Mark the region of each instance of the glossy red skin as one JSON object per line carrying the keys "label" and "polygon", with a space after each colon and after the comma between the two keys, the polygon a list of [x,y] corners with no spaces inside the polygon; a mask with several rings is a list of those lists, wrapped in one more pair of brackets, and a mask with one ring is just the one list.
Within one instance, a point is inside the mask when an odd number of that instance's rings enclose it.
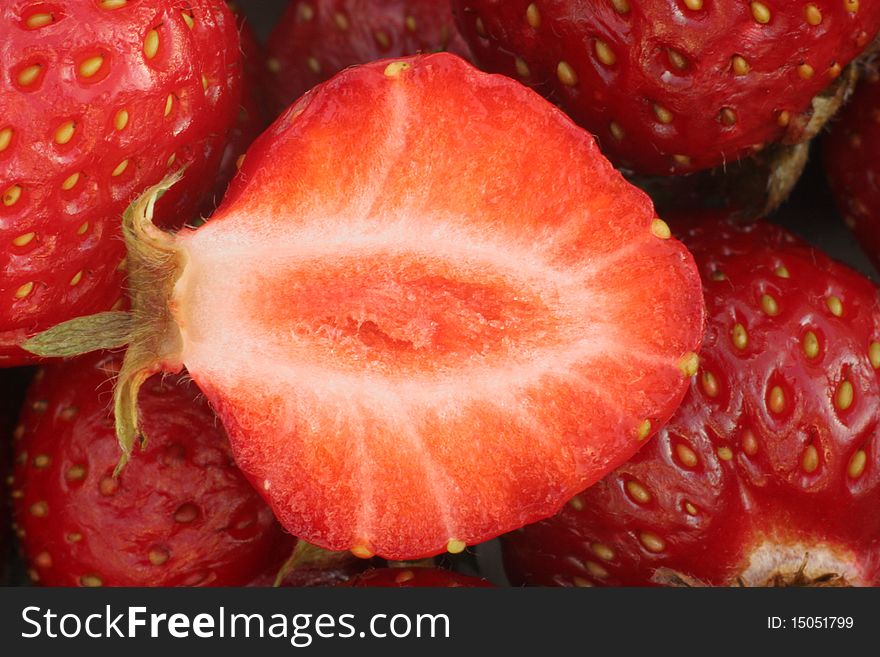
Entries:
{"label": "glossy red skin", "polygon": [[[12,127],[12,139],[0,154],[0,196],[10,201],[9,190],[16,185],[22,190],[15,203],[0,203],[0,368],[36,361],[16,345],[35,333],[67,319],[110,309],[122,294],[124,273],[119,267],[125,253],[118,225],[126,205],[147,186],[158,182],[171,171],[188,166],[184,180],[157,204],[157,221],[164,226],[179,226],[193,219],[206,193],[212,189],[229,128],[234,123],[241,95],[241,68],[238,32],[232,15],[222,0],[191,0],[194,28],[187,27],[178,0],[145,0],[109,10],[94,2],[29,2],[14,0],[0,8],[0,59],[5,65],[0,81],[0,131]],[[79,63],[97,54],[106,56],[102,68],[91,78],[79,76]],[[147,31],[159,25],[159,50],[151,60],[143,53]],[[35,63],[43,66],[41,76],[24,88],[17,79],[22,69]],[[60,146],[54,139],[57,127],[72,120],[77,128],[69,142]],[[25,21],[37,12],[51,12],[55,22],[28,30]],[[123,107],[129,112],[129,121],[121,131],[114,128],[114,116]],[[81,176],[71,189],[64,191],[61,184],[77,172]],[[125,159],[130,163],[117,177],[111,174]],[[31,240],[16,246],[13,240],[34,232]],[[30,293],[17,298],[17,292],[32,282]],[[169,114],[164,115],[169,94],[174,96]]]}
{"label": "glossy red skin", "polygon": [[[445,50],[467,58],[470,52],[456,29],[449,4],[444,0],[291,0],[268,40],[267,88],[273,113],[277,115],[311,88],[350,66],[381,59]],[[376,33],[384,34],[388,39],[387,46],[377,39]],[[415,20],[415,31],[408,27],[407,19]],[[312,68],[317,61],[318,70]]]}
{"label": "glossy red skin", "polygon": [[[700,368],[679,411],[646,448],[604,480],[574,498],[558,516],[508,535],[504,540],[506,569],[513,583],[540,585],[651,585],[657,568],[667,568],[706,584],[731,585],[746,569],[750,550],[766,538],[779,546],[799,542],[815,554],[822,544],[834,547],[858,574],[850,584],[880,585],[880,440],[880,380],[868,357],[868,344],[880,340],[880,301],[873,283],[767,223],[738,230],[713,220],[685,237],[702,270],[709,318]],[[855,391],[854,404],[844,411],[833,401],[841,372],[848,369]],[[787,402],[782,413],[770,411],[766,400],[772,385],[784,381]],[[822,351],[812,363],[805,355],[799,339],[811,328],[819,337]],[[850,461],[859,448],[867,452],[867,467],[856,479],[847,474]],[[779,316],[769,317],[760,311],[760,294],[771,292],[779,302]],[[806,446],[811,439],[818,450],[819,466],[811,474],[802,466]],[[737,321],[748,329],[748,345],[742,352],[732,344],[731,331]],[[666,543],[659,552],[648,550],[639,538],[648,531]],[[831,315],[824,299],[831,293],[843,300],[843,317]],[[698,464],[688,468],[678,454],[679,444],[687,445],[697,454]],[[719,383],[717,396],[709,395],[701,377],[711,371]],[[642,504],[627,488],[635,480],[652,496]],[[782,279],[773,272],[781,264],[789,270],[790,278]],[[756,450],[743,437],[746,429],[754,432]],[[603,558],[600,544],[614,550],[613,558]],[[687,501],[697,508],[696,516],[686,512]],[[724,280],[713,280],[715,271],[724,272]]]}
{"label": "glossy red skin", "polygon": [[[694,265],[682,245],[652,233],[655,216],[648,197],[624,181],[598,151],[592,138],[533,92],[503,76],[483,74],[452,54],[411,57],[400,80],[386,74],[387,60],[349,69],[304,96],[255,142],[218,211],[204,226],[176,237],[189,262],[172,301],[182,338],[181,354],[169,354],[167,368],[182,360],[227,427],[237,461],[289,532],[328,550],[356,550],[396,560],[425,558],[446,550],[451,541],[475,544],[556,512],[567,498],[615,468],[644,444],[636,430],[647,418],[654,428],[669,419],[687,388],[680,358],[699,348],[704,308]],[[572,287],[619,294],[603,313],[611,341],[625,342],[618,351],[569,358],[578,375],[567,379],[558,366],[511,392],[522,400],[505,404],[484,394],[480,377],[505,363],[491,332],[483,344],[480,329],[466,326],[480,311],[506,322],[509,272],[523,269],[525,260],[591,281]],[[378,185],[369,222],[377,228],[404,209],[408,224],[351,258],[308,251],[345,240],[353,230],[350,210]],[[410,367],[412,374],[399,405],[371,399],[375,386],[339,384],[348,397],[344,404],[313,394],[312,386],[337,377],[341,369],[393,386]],[[439,252],[429,276],[413,276],[414,307],[404,307],[406,294],[392,295],[393,304],[372,301],[399,282],[381,266],[390,249],[399,249],[404,265],[418,267],[427,248]],[[523,302],[522,320],[506,332],[504,344],[533,343],[538,354],[567,340],[530,328],[555,312]],[[225,240],[236,235],[281,255],[305,251],[307,258],[268,266],[265,258],[246,258],[213,274],[215,263],[222,263]],[[463,231],[473,244],[454,246],[463,254],[505,247],[500,257],[463,273],[446,243],[427,246],[432,232]],[[424,123],[405,122],[406,141],[386,139],[391,98],[400,112],[426,117]],[[408,313],[430,318],[436,330],[426,338],[407,334]],[[364,322],[363,338],[350,335],[345,313],[361,311],[361,303],[375,320]],[[302,351],[285,351],[287,326],[304,334]],[[327,347],[320,325],[340,326],[339,349]],[[321,373],[286,383],[287,371],[300,366],[318,367]],[[395,423],[402,413],[418,440],[402,441]],[[376,168],[379,161],[404,163],[390,180]],[[253,264],[260,268],[262,295],[249,294]],[[537,235],[556,235],[543,253],[533,250]],[[472,306],[488,296],[488,308],[455,310],[459,297]],[[606,403],[588,403],[594,377]],[[440,380],[442,389],[422,403],[421,388],[431,389]],[[615,260],[594,279],[593,263]],[[481,295],[463,294],[457,284],[476,286]],[[532,190],[553,187],[552,201]],[[406,406],[409,394],[421,404],[411,413]],[[470,444],[470,458],[461,459],[461,444]],[[523,369],[547,367],[537,357]],[[424,235],[415,254],[409,238]],[[566,222],[586,211],[590,221]],[[429,477],[422,461],[434,459]],[[546,300],[570,292],[548,291]],[[319,226],[323,243],[309,233]],[[365,456],[351,459],[355,447]]]}
{"label": "glossy red skin", "polygon": [[368,587],[397,588],[454,588],[458,587],[481,588],[495,587],[492,583],[486,580],[460,574],[440,568],[418,567],[411,568],[381,568],[369,570],[352,578],[341,586],[357,588]]}
{"label": "glossy red skin", "polygon": [[[880,28],[880,4],[861,2],[857,12],[848,12],[843,0],[817,0],[807,3],[764,2],[771,12],[770,22],[761,25],[754,18],[749,1],[740,0],[706,0],[698,11],[689,10],[683,0],[648,0],[611,2],[607,0],[546,0],[537,4],[541,21],[536,29],[526,19],[531,0],[452,0],[460,31],[471,47],[476,62],[488,69],[517,77],[557,103],[579,123],[596,135],[605,154],[617,164],[644,174],[681,174],[722,165],[773,142],[801,142],[813,99],[831,83],[845,65],[863,50]],[[577,75],[576,85],[563,84],[556,73],[559,61],[567,62]],[[595,40],[600,38],[613,52],[613,62],[605,65],[596,53]],[[730,61],[735,54],[745,58],[751,67],[746,75],[735,75]],[[804,10],[809,3],[819,9],[823,20],[817,27],[808,24]],[[672,120],[664,124],[655,116],[654,103],[671,112]],[[685,58],[684,68],[677,68],[667,53],[670,47]],[[721,121],[722,108],[731,108],[736,116],[731,126]],[[797,69],[803,62],[813,67],[813,75],[806,80]],[[527,65],[527,76],[517,73],[517,56]],[[790,113],[788,126],[779,125],[782,111]],[[620,140],[612,134],[612,121],[623,131]],[[623,14],[615,10],[615,5],[629,7]]]}
{"label": "glossy red skin", "polygon": [[847,225],[854,233],[863,249],[876,267],[880,267],[880,167],[877,162],[880,150],[880,76],[873,70],[861,82],[852,99],[836,118],[831,130],[823,141],[825,169],[834,194],[837,205]]}
{"label": "glossy red skin", "polygon": [[[281,531],[271,512],[234,465],[225,433],[196,387],[184,377],[151,378],[140,393],[140,408],[149,442],[143,451],[137,450],[115,483],[111,475],[119,457],[110,408],[112,380],[121,361],[118,356],[94,354],[48,367],[31,385],[17,434],[13,492],[16,521],[23,531],[22,546],[33,580],[48,586],[82,586],[96,583],[96,576],[104,586],[201,586],[244,585],[274,574],[293,549],[293,540]],[[74,466],[85,466],[85,476],[76,480],[69,475]],[[153,563],[151,551],[165,559],[164,563]],[[71,534],[81,534],[81,540],[71,541]]]}

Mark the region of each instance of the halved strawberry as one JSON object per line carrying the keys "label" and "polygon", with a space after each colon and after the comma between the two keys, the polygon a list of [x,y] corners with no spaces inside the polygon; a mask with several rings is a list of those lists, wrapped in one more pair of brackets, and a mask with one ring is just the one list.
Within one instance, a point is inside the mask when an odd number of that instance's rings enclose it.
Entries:
{"label": "halved strawberry", "polygon": [[369,570],[340,585],[354,588],[367,587],[400,588],[424,587],[437,588],[475,587],[480,588],[493,587],[491,583],[486,580],[457,573],[441,568],[419,567],[411,568],[381,568]]}
{"label": "halved strawberry", "polygon": [[[403,560],[456,551],[555,512],[565,500],[628,458],[671,414],[684,394],[702,332],[703,310],[699,282],[692,259],[653,212],[647,196],[625,182],[598,151],[593,139],[544,99],[506,77],[483,74],[456,56],[441,53],[350,68],[303,98],[256,141],[213,219],[197,230],[163,235],[148,220],[159,186],[127,213],[135,315],[132,341],[116,393],[121,444],[130,451],[136,432],[136,388],[142,375],[186,366],[229,430],[237,461],[291,533],[324,548]],[[61,326],[27,345],[43,353],[77,324]],[[91,340],[101,316],[82,322],[83,335],[64,343]]]}
{"label": "halved strawberry", "polygon": [[0,368],[34,360],[16,346],[25,338],[63,320],[111,308],[122,295],[125,252],[121,241],[120,218],[129,201],[171,172],[186,167],[185,181],[158,203],[157,222],[176,227],[191,219],[215,180],[228,130],[234,122],[239,103],[241,70],[238,33],[232,16],[222,0],[95,0],[71,3],[12,0],[0,5],[0,60],[3,70],[0,80]]}
{"label": "halved strawberry", "polygon": [[842,101],[846,84],[829,94],[823,93],[840,78],[848,64],[863,51],[880,29],[880,4],[855,0],[811,0],[807,2],[764,0],[452,0],[459,26],[478,63],[492,70],[506,73],[536,88],[567,111],[576,121],[597,135],[604,152],[617,164],[646,174],[681,174],[723,165],[775,143],[796,143],[812,137]]}
{"label": "halved strawberry", "polygon": [[876,266],[880,268],[880,167],[877,162],[880,151],[880,71],[873,67],[860,84],[855,95],[834,123],[830,132],[823,140],[825,169],[839,209],[847,226],[853,231],[864,251]]}
{"label": "halved strawberry", "polygon": [[710,221],[685,237],[703,272],[709,318],[698,375],[677,414],[644,449],[600,483],[572,499],[558,516],[509,535],[505,540],[505,562],[513,582],[547,585],[747,584],[880,584],[880,443],[880,296],[872,282],[768,223],[738,229],[719,221]]}
{"label": "halved strawberry", "polygon": [[468,48],[457,31],[448,1],[431,0],[291,0],[269,38],[267,65],[267,87],[275,115],[280,113],[312,87],[328,79],[346,67],[381,59],[445,50],[467,58]]}
{"label": "halved strawberry", "polygon": [[16,434],[16,465],[12,484],[17,524],[32,580],[50,586],[131,586],[244,585],[261,578],[268,584],[293,547],[293,539],[282,532],[270,510],[235,466],[225,433],[195,385],[181,377],[150,379],[141,390],[140,403],[148,443],[117,479],[113,475],[119,456],[110,406],[113,377],[121,364],[121,357],[99,353],[42,370],[30,390]]}

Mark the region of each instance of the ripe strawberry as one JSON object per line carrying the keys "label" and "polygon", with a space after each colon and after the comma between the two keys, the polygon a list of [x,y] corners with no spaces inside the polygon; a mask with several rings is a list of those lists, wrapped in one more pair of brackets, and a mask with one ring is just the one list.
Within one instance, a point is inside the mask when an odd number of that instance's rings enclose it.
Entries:
{"label": "ripe strawberry", "polygon": [[715,220],[689,232],[687,240],[701,268],[709,317],[699,372],[677,414],[649,445],[600,483],[572,499],[559,516],[508,535],[505,545],[507,571],[514,583],[644,585],[653,583],[764,584],[818,583],[880,585],[880,441],[876,438],[880,415],[880,298],[873,283],[768,223],[739,229]]}
{"label": "ripe strawberry", "polygon": [[[440,53],[350,68],[299,101],[256,141],[213,220],[194,231],[165,236],[149,224],[149,207],[158,187],[127,213],[135,317],[152,323],[136,326],[116,395],[121,443],[129,450],[136,434],[134,392],[141,375],[186,367],[225,423],[239,464],[292,534],[325,548],[406,560],[455,551],[556,512],[564,501],[628,458],[680,403],[702,331],[702,301],[694,261],[654,214],[647,196],[625,182],[598,151],[592,138],[533,92],[503,76],[485,75],[454,55]],[[27,345],[42,353],[55,353],[54,339],[73,332],[90,341],[101,316],[57,328]]]}
{"label": "ripe strawberry", "polygon": [[452,0],[460,29],[481,66],[514,76],[542,92],[598,137],[604,153],[619,165],[647,174],[680,174],[722,165],[778,142],[795,143],[813,136],[842,99],[838,89],[828,99],[821,95],[870,42],[880,27],[880,4],[852,0],[813,0],[801,3],[772,0],[638,0]]}
{"label": "ripe strawberry", "polygon": [[268,73],[267,85],[274,114],[279,114],[304,93],[349,66],[386,58],[446,50],[464,57],[469,55],[467,47],[456,30],[449,3],[431,0],[291,0],[269,38],[267,63]]}
{"label": "ripe strawberry", "polygon": [[420,587],[441,588],[469,587],[484,588],[494,586],[486,580],[456,573],[442,568],[415,567],[413,568],[380,568],[369,570],[354,577],[340,586],[360,588],[365,587],[404,588]]}
{"label": "ripe strawberry", "polygon": [[222,0],[139,0],[102,0],[58,4],[13,0],[0,7],[0,61],[3,65],[0,88],[0,368],[33,359],[15,346],[25,338],[60,321],[110,308],[121,295],[124,251],[118,226],[122,212],[131,199],[172,171],[187,167],[185,181],[158,204],[157,219],[163,226],[180,225],[191,217],[214,182],[229,127],[233,124],[239,103],[241,68],[238,34],[232,17]]}
{"label": "ripe strawberry", "polygon": [[226,436],[195,386],[181,377],[150,379],[141,390],[140,402],[148,443],[117,479],[112,475],[120,457],[110,410],[111,380],[121,363],[120,357],[100,353],[47,368],[32,384],[17,433],[13,494],[17,524],[23,532],[22,543],[32,579],[49,586],[157,586],[246,584],[268,572],[273,575],[293,547],[292,540],[283,534],[271,512],[235,466]]}
{"label": "ripe strawberry", "polygon": [[839,209],[846,223],[856,236],[865,252],[876,266],[880,267],[880,171],[876,158],[880,152],[880,73],[873,69],[863,80],[851,101],[841,113],[823,143],[825,168]]}

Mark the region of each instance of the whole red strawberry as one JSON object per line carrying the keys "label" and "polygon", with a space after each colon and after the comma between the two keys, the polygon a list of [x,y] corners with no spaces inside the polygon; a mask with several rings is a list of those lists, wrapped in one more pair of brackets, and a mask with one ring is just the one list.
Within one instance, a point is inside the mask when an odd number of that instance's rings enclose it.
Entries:
{"label": "whole red strawberry", "polygon": [[768,223],[740,229],[715,221],[690,232],[686,239],[701,267],[709,317],[699,371],[680,409],[651,443],[600,483],[572,499],[558,516],[511,534],[505,539],[506,567],[513,582],[546,585],[646,585],[651,583],[880,585],[880,440],[880,298],[874,284]]}
{"label": "whole red strawberry", "polygon": [[[417,559],[446,551],[455,552],[556,512],[567,499],[630,457],[677,407],[687,387],[702,333],[702,296],[694,262],[654,213],[648,197],[624,181],[597,149],[594,139],[541,97],[505,76],[484,74],[454,54],[438,53],[351,67],[300,99],[255,142],[216,214],[200,228],[164,235],[149,224],[151,199],[173,180],[153,189],[126,216],[135,328],[123,324],[123,338],[134,335],[117,388],[120,443],[130,451],[138,432],[134,393],[143,375],[186,367],[227,427],[237,461],[292,534],[326,549],[394,559]],[[53,337],[78,336],[57,344],[88,343],[101,316],[59,327],[27,344],[43,354],[57,353]]]}
{"label": "whole red strawberry", "polygon": [[825,168],[839,209],[847,225],[854,233],[863,249],[876,266],[880,268],[880,165],[877,160],[880,155],[880,75],[877,70],[871,70],[861,83],[851,101],[840,114],[823,143]]}
{"label": "whole red strawberry", "polygon": [[686,173],[725,164],[777,142],[792,143],[812,137],[839,101],[818,98],[841,74],[848,63],[862,52],[880,28],[880,4],[856,0],[812,0],[806,3],[774,0],[452,0],[459,26],[478,63],[492,70],[507,73],[541,91],[597,136],[605,153],[617,164],[648,174]]}
{"label": "whole red strawberry", "polygon": [[145,188],[172,172],[186,167],[185,181],[158,203],[157,218],[162,225],[178,226],[191,219],[215,180],[228,130],[234,122],[240,101],[241,69],[238,33],[232,15],[221,0],[101,0],[58,4],[13,0],[0,6],[0,59],[5,65],[0,81],[0,368],[33,360],[16,345],[35,332],[72,317],[108,309],[121,297],[124,268],[119,218],[128,203]]}
{"label": "whole red strawberry", "polygon": [[122,360],[118,356],[97,354],[52,366],[40,373],[30,389],[17,434],[13,493],[16,520],[22,532],[22,545],[32,579],[49,586],[132,586],[243,585],[258,579],[269,580],[293,548],[293,541],[281,531],[271,512],[235,466],[225,434],[197,388],[183,377],[153,377],[144,386],[139,398],[148,441],[116,478],[112,475],[120,457],[110,408],[112,380]]}
{"label": "whole red strawberry", "polygon": [[491,583],[486,580],[456,573],[445,569],[426,567],[414,567],[412,568],[380,568],[369,570],[352,578],[341,586],[360,588],[365,587],[404,588],[420,587],[443,588],[470,587],[493,587]]}
{"label": "whole red strawberry", "polygon": [[468,49],[456,29],[448,1],[426,0],[292,0],[268,40],[268,89],[275,114],[279,113],[312,87],[328,79],[348,66],[370,62],[378,59],[445,50],[467,57]]}

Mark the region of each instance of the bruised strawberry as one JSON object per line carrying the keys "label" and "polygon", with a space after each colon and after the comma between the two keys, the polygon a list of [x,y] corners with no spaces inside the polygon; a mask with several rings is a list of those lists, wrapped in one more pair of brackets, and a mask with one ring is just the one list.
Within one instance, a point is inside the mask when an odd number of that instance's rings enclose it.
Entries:
{"label": "bruised strawberry", "polygon": [[[471,545],[555,512],[569,497],[629,458],[672,413],[684,394],[701,335],[704,308],[694,262],[654,213],[647,196],[624,181],[599,152],[593,139],[544,99],[506,77],[483,74],[456,56],[443,53],[352,67],[301,99],[255,142],[215,217],[197,230],[164,235],[148,222],[155,189],[127,212],[135,327],[121,323],[125,335],[134,335],[116,393],[120,440],[128,453],[136,435],[137,379],[155,371],[186,368],[213,405],[229,433],[237,461],[291,533],[326,549],[411,560]],[[78,342],[83,350],[112,316],[99,316],[55,328],[26,345],[44,355]]]}
{"label": "bruised strawberry", "polygon": [[380,59],[446,50],[467,58],[468,49],[456,30],[449,2],[434,0],[291,0],[269,38],[267,66],[268,72],[268,87],[275,116],[280,113],[312,87],[328,79],[346,67]]}
{"label": "bruised strawberry", "polygon": [[492,587],[491,583],[486,580],[456,573],[445,569],[424,567],[412,568],[386,568],[372,569],[354,577],[342,585],[357,588],[365,587],[406,588],[419,587],[423,588]]}
{"label": "bruised strawberry", "polygon": [[24,552],[33,580],[49,586],[131,586],[242,585],[278,569],[294,544],[280,529],[271,512],[235,466],[225,433],[195,386],[181,377],[151,378],[141,390],[140,402],[148,443],[117,479],[112,475],[120,457],[110,408],[112,379],[122,358],[101,353],[49,367],[32,384],[17,433],[13,499]]}
{"label": "bruised strawberry", "polygon": [[843,88],[824,93],[871,41],[880,27],[880,4],[852,0],[814,0],[804,3],[775,0],[638,0],[452,0],[460,29],[471,48],[476,61],[489,69],[511,75],[541,91],[599,138],[603,151],[617,164],[647,174],[681,174],[723,165],[777,142],[796,143],[812,137],[841,101]]}
{"label": "bruised strawberry", "polygon": [[713,220],[686,236],[701,269],[709,317],[699,371],[680,409],[651,443],[600,483],[572,499],[560,514],[505,538],[505,562],[513,582],[545,585],[758,584],[880,585],[880,469],[880,377],[880,297],[872,282],[801,243],[781,229],[763,222],[744,229]]}
{"label": "bruised strawberry", "polygon": [[119,229],[121,213],[133,198],[172,171],[186,169],[185,181],[158,203],[156,220],[164,226],[178,226],[190,220],[214,182],[227,134],[239,106],[241,69],[238,35],[232,15],[221,0],[139,0],[98,0],[70,3],[41,3],[13,0],[0,7],[0,59],[4,68],[0,81],[0,367],[16,365],[33,359],[15,346],[25,338],[60,321],[110,308],[121,297],[125,254]]}
{"label": "bruised strawberry", "polygon": [[823,142],[825,167],[838,207],[847,225],[855,234],[860,244],[875,266],[880,267],[880,167],[877,162],[880,151],[880,73],[872,69],[863,81],[851,101],[841,113]]}

